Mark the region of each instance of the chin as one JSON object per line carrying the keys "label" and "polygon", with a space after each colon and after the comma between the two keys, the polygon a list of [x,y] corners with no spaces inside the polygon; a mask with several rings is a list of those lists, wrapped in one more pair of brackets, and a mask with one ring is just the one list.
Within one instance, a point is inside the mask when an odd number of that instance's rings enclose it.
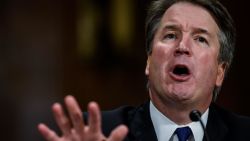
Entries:
{"label": "chin", "polygon": [[182,101],[191,100],[193,97],[193,93],[187,93],[186,91],[184,92],[175,92],[172,94],[174,99],[179,100],[177,101]]}

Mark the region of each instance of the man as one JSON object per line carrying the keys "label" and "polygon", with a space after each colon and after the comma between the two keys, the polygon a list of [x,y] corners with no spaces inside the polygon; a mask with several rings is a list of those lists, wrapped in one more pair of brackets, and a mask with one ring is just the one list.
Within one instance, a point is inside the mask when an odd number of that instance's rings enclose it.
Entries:
{"label": "man", "polygon": [[66,117],[60,104],[56,103],[52,108],[57,122],[63,134],[61,137],[52,130],[43,124],[39,124],[38,129],[47,141],[119,141],[123,140],[130,141],[180,141],[193,140],[197,141],[206,140],[203,130],[199,122],[192,122],[188,114],[195,109],[199,110],[202,114],[201,118],[206,126],[206,131],[211,141],[236,141],[250,140],[250,119],[248,118],[235,115],[220,108],[213,103],[216,98],[226,73],[232,61],[235,41],[235,32],[232,20],[225,8],[217,0],[159,0],[152,3],[148,15],[146,25],[146,42],[148,57],[145,73],[148,78],[148,88],[150,101],[136,108],[130,107],[122,107],[112,111],[100,113],[97,103],[92,102],[88,105],[88,126],[83,121],[82,113],[75,99],[71,96],[65,97],[65,102],[70,118]]}

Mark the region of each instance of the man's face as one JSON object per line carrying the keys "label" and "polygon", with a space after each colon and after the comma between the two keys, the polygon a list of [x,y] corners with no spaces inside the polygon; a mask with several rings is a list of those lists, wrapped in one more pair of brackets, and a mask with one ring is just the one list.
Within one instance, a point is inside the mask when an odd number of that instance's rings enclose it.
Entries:
{"label": "man's face", "polygon": [[215,21],[209,13],[204,8],[185,2],[180,2],[171,6],[165,13],[162,18],[158,29],[154,37],[152,45],[152,54],[148,56],[147,66],[145,72],[149,79],[150,96],[153,101],[156,100],[166,102],[199,103],[206,106],[210,104],[212,97],[212,92],[215,86],[221,86],[224,76],[225,65],[219,64],[218,60],[219,50],[219,44],[218,37],[219,29]]}

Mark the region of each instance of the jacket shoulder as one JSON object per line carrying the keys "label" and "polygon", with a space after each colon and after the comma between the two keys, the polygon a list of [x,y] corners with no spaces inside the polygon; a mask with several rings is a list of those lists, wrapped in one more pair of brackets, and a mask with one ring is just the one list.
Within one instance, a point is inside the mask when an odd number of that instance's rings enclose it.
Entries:
{"label": "jacket shoulder", "polygon": [[250,130],[250,117],[244,116],[231,112],[220,107],[216,105],[214,105],[210,107],[211,113],[210,111],[209,116],[207,130],[209,135],[211,139],[217,141],[217,140],[224,141],[234,141],[236,140],[241,141],[245,141],[245,140],[250,138],[250,134],[248,133]]}
{"label": "jacket shoulder", "polygon": [[110,134],[113,129],[117,127],[117,126],[122,124],[127,125],[129,124],[129,120],[132,116],[133,114],[136,110],[136,108],[132,106],[123,106],[118,108],[117,108],[113,110],[107,111],[102,111],[102,128],[103,132],[107,137]]}
{"label": "jacket shoulder", "polygon": [[216,107],[217,112],[219,115],[228,126],[233,127],[231,128],[236,130],[239,129],[246,129],[250,130],[250,117],[245,116],[234,113],[217,106]]}

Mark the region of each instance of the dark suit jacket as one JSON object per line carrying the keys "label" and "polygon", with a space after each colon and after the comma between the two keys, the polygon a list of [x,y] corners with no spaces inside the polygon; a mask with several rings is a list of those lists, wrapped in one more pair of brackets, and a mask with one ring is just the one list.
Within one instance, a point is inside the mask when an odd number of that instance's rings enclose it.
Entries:
{"label": "dark suit jacket", "polygon": [[[128,126],[129,132],[125,140],[126,141],[157,141],[157,137],[150,117],[149,108],[149,102],[148,102],[136,108],[127,106],[121,107],[115,110],[102,112],[102,124],[103,132],[107,137],[113,129],[120,124],[124,124]],[[222,109],[214,104],[211,104],[209,112],[208,122],[206,128],[210,141],[250,141],[250,118],[245,117],[237,115]]]}

